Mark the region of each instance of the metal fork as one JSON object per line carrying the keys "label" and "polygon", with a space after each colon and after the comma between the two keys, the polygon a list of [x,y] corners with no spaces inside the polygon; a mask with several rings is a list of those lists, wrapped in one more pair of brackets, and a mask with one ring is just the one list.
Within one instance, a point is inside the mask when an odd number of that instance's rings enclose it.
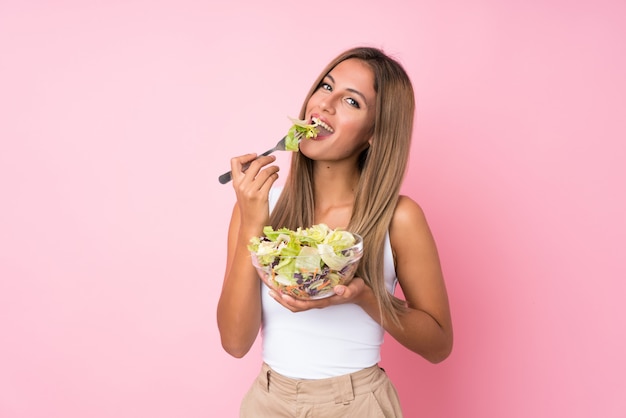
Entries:
{"label": "metal fork", "polygon": [[[280,140],[278,142],[274,147],[266,151],[258,156],[256,157],[258,158],[262,156],[266,156],[276,151],[286,151],[286,143],[287,135]],[[232,173],[233,172],[229,171],[221,175],[220,175],[218,179],[221,184],[226,184],[232,180]],[[296,132],[296,137],[299,143],[302,137],[302,133]],[[244,171],[250,166],[251,162],[242,165],[242,170]]]}

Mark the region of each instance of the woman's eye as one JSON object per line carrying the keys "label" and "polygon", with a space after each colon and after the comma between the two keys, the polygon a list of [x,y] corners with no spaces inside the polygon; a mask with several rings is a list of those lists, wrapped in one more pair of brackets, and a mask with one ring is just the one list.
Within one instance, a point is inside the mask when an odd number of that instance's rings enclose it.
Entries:
{"label": "woman's eye", "polygon": [[320,84],[320,88],[328,91],[332,91],[332,87],[327,83],[323,82]]}
{"label": "woman's eye", "polygon": [[360,108],[360,107],[359,103],[355,100],[351,98],[347,98],[346,101],[349,105],[354,107],[356,108]]}

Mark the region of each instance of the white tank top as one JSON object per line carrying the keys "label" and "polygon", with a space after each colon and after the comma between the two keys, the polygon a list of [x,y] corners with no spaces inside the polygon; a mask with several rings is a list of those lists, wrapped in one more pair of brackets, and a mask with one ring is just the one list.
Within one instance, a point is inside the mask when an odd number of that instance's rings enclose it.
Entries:
{"label": "white tank top", "polygon": [[[263,360],[277,372],[291,378],[306,379],[318,379],[332,377],[355,372],[373,365],[380,361],[380,348],[383,341],[384,329],[356,304],[335,305],[325,308],[293,313],[278,303],[268,295],[269,289],[263,285],[262,294],[263,316],[262,332],[263,342]],[[389,237],[387,233],[384,246],[384,274],[386,286],[389,292],[393,292],[397,282]],[[270,211],[272,211],[283,187],[275,187],[270,192]]]}

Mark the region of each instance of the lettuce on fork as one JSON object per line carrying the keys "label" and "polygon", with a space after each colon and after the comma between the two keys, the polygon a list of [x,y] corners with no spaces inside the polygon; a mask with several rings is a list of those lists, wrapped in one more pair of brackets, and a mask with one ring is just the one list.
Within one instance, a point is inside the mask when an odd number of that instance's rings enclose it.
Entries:
{"label": "lettuce on fork", "polygon": [[302,138],[310,139],[316,137],[318,132],[316,124],[309,124],[307,121],[289,117],[293,124],[289,130],[287,134],[286,147],[285,145],[286,150],[291,151],[298,151],[299,147],[299,140]]}

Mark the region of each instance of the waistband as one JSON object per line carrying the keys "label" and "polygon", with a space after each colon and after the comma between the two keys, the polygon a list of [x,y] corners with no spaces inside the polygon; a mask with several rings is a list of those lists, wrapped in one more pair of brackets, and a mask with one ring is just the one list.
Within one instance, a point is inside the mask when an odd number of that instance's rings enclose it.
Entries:
{"label": "waistband", "polygon": [[364,394],[372,391],[387,379],[383,369],[376,365],[364,369],[357,372],[335,377],[320,379],[293,379],[280,374],[275,371],[267,364],[263,363],[261,371],[257,379],[258,383],[268,392],[275,392],[284,399],[296,400],[300,402],[324,402],[347,403],[354,400],[355,396]]}

